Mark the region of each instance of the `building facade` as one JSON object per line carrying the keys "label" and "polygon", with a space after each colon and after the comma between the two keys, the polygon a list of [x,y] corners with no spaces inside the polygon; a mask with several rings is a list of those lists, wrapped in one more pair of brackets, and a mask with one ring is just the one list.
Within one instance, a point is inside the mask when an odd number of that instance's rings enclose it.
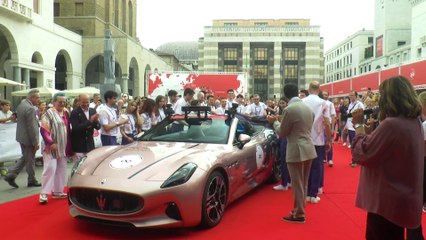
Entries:
{"label": "building facade", "polygon": [[[82,38],[80,35],[54,24],[53,11],[53,1],[23,0],[18,1],[14,0],[0,0],[0,77],[6,78],[24,84],[28,87],[32,88],[44,86],[60,89],[70,89],[79,87],[83,77],[82,70]],[[0,88],[1,98],[12,99],[11,92],[15,90],[19,90],[20,87],[4,87]]]}
{"label": "building facade", "polygon": [[147,74],[153,71],[170,71],[174,69],[166,62],[148,49],[143,48],[136,34],[136,25],[137,13],[136,9],[137,0],[54,0],[54,13],[55,23],[82,35],[83,50],[82,51],[82,64],[85,86],[98,86],[104,82],[105,75],[103,67],[104,61],[103,57],[104,47],[104,40],[105,30],[110,30],[115,44],[115,73],[116,83],[120,85],[123,93],[128,93],[135,96],[140,95],[145,95],[147,87]]}
{"label": "building facade", "polygon": [[374,54],[373,47],[374,31],[370,30],[362,30],[357,32],[332,48],[325,53],[325,83],[336,81],[350,77],[371,70],[371,65],[367,66],[368,65],[361,66],[360,64],[366,59],[372,58]]}
{"label": "building facade", "polygon": [[204,37],[199,39],[199,70],[206,72],[246,72],[248,76],[248,85],[247,94],[251,95],[255,93],[261,95],[264,100],[282,96],[283,86],[288,83],[293,83],[304,89],[313,80],[323,82],[324,76],[323,41],[320,35],[320,27],[310,25],[310,20],[304,19],[262,19],[260,20],[213,20],[213,25],[204,27]]}

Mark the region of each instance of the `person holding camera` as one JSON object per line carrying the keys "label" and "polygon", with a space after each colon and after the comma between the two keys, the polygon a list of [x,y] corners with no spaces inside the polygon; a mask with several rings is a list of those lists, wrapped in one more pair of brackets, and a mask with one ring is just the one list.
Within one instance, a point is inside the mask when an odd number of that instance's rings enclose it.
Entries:
{"label": "person holding camera", "polygon": [[[355,110],[360,109],[364,110],[365,109],[364,104],[360,101],[358,99],[358,95],[356,91],[350,91],[349,96],[350,102],[347,113],[348,113],[348,119],[347,117],[346,127],[348,130],[349,141],[348,148],[351,148],[353,140],[355,136],[355,129],[352,122],[352,114]],[[351,167],[355,167],[356,163],[352,160],[350,164]]]}
{"label": "person holding camera", "polygon": [[402,76],[395,76],[382,82],[379,89],[381,96],[379,100],[379,126],[370,134],[366,134],[364,123],[364,112],[360,107],[352,112],[352,121],[356,134],[353,140],[352,149],[352,157],[354,162],[361,165],[361,169],[356,200],[357,207],[367,211],[366,239],[404,239],[405,228],[414,229],[420,225],[422,220],[424,160],[424,151],[425,143],[422,123],[420,117],[422,110],[422,106],[410,81]]}

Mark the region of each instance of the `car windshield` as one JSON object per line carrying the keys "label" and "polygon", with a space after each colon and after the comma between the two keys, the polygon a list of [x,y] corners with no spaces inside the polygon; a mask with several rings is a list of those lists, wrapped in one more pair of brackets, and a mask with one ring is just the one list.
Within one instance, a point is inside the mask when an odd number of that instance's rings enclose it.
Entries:
{"label": "car windshield", "polygon": [[167,119],[161,122],[143,135],[139,140],[144,141],[154,141],[177,142],[191,142],[202,143],[223,144],[227,143],[230,130],[229,122],[224,119],[198,119],[196,118],[187,120],[183,119]]}

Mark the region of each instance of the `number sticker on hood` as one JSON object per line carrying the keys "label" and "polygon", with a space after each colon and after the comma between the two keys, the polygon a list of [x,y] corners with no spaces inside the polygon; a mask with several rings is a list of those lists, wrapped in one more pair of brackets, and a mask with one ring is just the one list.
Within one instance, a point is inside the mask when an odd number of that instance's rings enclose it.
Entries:
{"label": "number sticker on hood", "polygon": [[133,167],[141,163],[143,159],[142,156],[138,155],[125,155],[127,156],[122,156],[111,161],[110,164],[111,167],[117,169],[124,169],[128,168]]}

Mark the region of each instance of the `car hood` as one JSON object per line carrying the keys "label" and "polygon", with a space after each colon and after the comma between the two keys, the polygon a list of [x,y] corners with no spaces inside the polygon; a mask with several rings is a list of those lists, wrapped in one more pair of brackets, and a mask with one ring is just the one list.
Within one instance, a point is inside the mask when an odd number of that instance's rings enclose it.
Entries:
{"label": "car hood", "polygon": [[78,171],[82,175],[88,175],[118,178],[128,178],[128,179],[144,177],[144,179],[151,179],[154,175],[156,180],[163,180],[176,170],[185,162],[189,162],[194,155],[203,150],[197,147],[201,144],[195,143],[186,143],[146,142],[138,142],[124,146],[103,148],[95,150],[88,155],[88,158]]}

